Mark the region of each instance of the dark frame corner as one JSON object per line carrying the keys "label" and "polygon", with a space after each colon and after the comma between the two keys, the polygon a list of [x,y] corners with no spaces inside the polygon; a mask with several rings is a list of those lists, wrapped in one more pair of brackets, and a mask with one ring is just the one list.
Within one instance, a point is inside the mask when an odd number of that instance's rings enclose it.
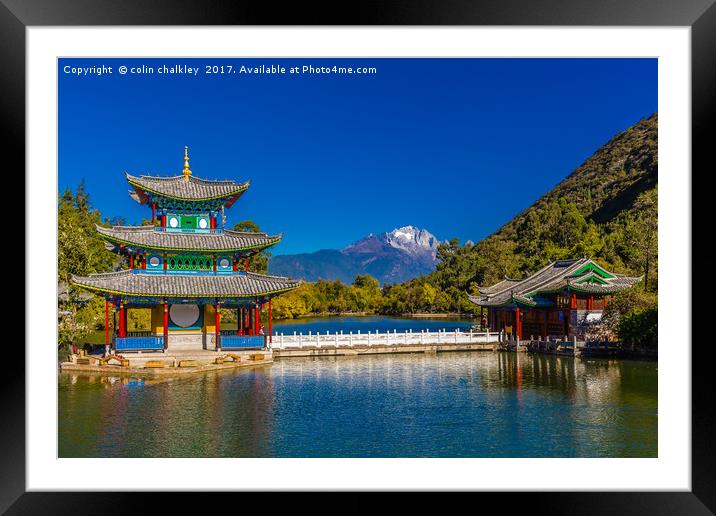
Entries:
{"label": "dark frame corner", "polygon": [[[713,0],[624,0],[620,2],[597,2],[586,0],[543,0],[539,3],[522,0],[447,0],[443,1],[356,3],[351,10],[313,9],[300,2],[280,11],[271,4],[249,6],[246,2],[217,2],[208,10],[201,0],[159,1],[149,6],[140,0],[113,1],[109,0],[0,0],[0,62],[3,79],[0,95],[3,159],[13,158],[14,170],[25,170],[25,30],[27,26],[108,25],[484,25],[531,25],[690,26],[692,31],[692,169],[706,172],[712,165],[712,142],[706,132],[716,118],[716,7]],[[532,493],[508,494],[510,509],[526,508],[531,512],[557,514],[575,513],[708,514],[716,513],[716,463],[712,438],[715,424],[712,386],[709,381],[711,365],[700,346],[692,350],[692,391],[692,493],[652,492],[630,493]],[[3,371],[3,401],[0,422],[0,511],[15,514],[42,512],[82,514],[132,512],[146,507],[146,495],[115,493],[25,493],[25,378],[23,369]],[[161,497],[168,508],[184,503],[186,496],[165,494]],[[694,306],[694,313],[704,309]],[[496,498],[499,494],[481,495]]]}

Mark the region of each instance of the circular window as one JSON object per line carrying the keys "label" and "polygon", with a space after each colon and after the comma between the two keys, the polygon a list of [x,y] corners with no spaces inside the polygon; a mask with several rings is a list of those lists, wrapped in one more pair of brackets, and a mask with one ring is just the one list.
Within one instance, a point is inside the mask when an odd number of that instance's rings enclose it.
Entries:
{"label": "circular window", "polygon": [[171,217],[169,221],[170,227],[175,228],[178,226],[179,222],[177,218],[175,217]]}
{"label": "circular window", "polygon": [[226,258],[222,258],[219,262],[219,266],[224,268],[229,267],[229,260]]}
{"label": "circular window", "polygon": [[199,219],[199,226],[202,230],[203,229],[207,228],[208,224],[207,225],[207,220],[203,218]]}
{"label": "circular window", "polygon": [[159,266],[160,265],[160,261],[159,257],[155,256],[152,256],[149,261],[150,266],[155,267]]}
{"label": "circular window", "polygon": [[192,326],[198,321],[200,313],[198,305],[194,304],[177,304],[171,306],[169,312],[170,317],[173,323],[177,326],[184,328]]}

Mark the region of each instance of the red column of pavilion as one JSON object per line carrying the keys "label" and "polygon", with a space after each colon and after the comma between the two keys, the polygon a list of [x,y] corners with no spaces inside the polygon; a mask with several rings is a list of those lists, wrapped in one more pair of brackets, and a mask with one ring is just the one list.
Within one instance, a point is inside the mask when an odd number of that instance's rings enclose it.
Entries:
{"label": "red column of pavilion", "polygon": [[169,310],[168,308],[168,304],[165,299],[164,305],[163,324],[164,349],[167,350],[168,348],[168,314]]}
{"label": "red column of pavilion", "polygon": [[109,299],[105,298],[105,343],[106,347],[110,343],[109,336]]}
{"label": "red column of pavilion", "polygon": [[120,302],[120,311],[119,332],[119,336],[122,338],[126,337],[126,312],[125,307],[123,302]]}
{"label": "red column of pavilion", "polygon": [[243,309],[239,307],[237,307],[237,335],[243,335]]}
{"label": "red column of pavilion", "polygon": [[215,328],[216,348],[217,352],[221,350],[220,333],[220,304],[217,300],[215,308]]}
{"label": "red column of pavilion", "polygon": [[515,309],[516,322],[515,323],[515,332],[518,339],[521,339],[522,334],[521,327],[521,312],[519,307],[518,305]]}

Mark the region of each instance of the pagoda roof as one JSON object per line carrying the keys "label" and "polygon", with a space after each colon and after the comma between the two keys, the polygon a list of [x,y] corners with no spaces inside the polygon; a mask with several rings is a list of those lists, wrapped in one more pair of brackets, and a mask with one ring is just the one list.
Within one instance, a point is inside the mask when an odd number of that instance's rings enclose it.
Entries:
{"label": "pagoda roof", "polygon": [[132,297],[155,298],[252,298],[277,294],[297,288],[303,282],[285,277],[264,275],[253,273],[209,274],[203,275],[143,273],[138,271],[124,270],[116,272],[93,274],[86,277],[72,276],[71,282],[92,292]]}
{"label": "pagoda roof", "polygon": [[631,277],[609,272],[587,257],[570,260],[561,260],[552,262],[527,278],[520,280],[506,279],[490,287],[482,288],[480,295],[468,297],[472,302],[481,306],[513,306],[517,304],[528,306],[541,306],[545,304],[538,296],[545,294],[559,293],[566,290],[594,294],[608,294],[615,293],[630,287],[640,281],[644,277]]}
{"label": "pagoda roof", "polygon": [[211,180],[199,178],[193,175],[161,176],[151,176],[147,175],[135,176],[125,173],[127,180],[134,190],[130,190],[130,196],[141,204],[148,202],[148,193],[167,198],[184,201],[206,201],[226,199],[225,205],[229,208],[241,194],[249,188],[250,181],[240,183],[230,180]]}
{"label": "pagoda roof", "polygon": [[122,244],[133,247],[170,251],[184,251],[229,252],[265,248],[276,244],[281,241],[282,235],[269,236],[265,233],[247,232],[241,232],[230,230],[224,230],[212,233],[189,233],[157,230],[154,226],[116,226],[109,228],[96,225],[97,230],[103,238],[115,244]]}

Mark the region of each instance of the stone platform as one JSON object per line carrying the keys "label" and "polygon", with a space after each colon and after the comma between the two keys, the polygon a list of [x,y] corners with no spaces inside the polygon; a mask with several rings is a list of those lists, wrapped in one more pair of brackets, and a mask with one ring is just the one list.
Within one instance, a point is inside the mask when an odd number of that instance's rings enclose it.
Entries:
{"label": "stone platform", "polygon": [[[253,349],[249,350],[218,352],[209,350],[169,350],[162,352],[122,353],[122,358],[127,361],[129,365],[118,365],[119,360],[112,359],[109,363],[102,364],[99,356],[81,357],[77,355],[71,356],[69,361],[60,364],[61,370],[96,374],[158,376],[173,375],[268,365],[273,362],[273,355],[271,351],[266,349],[260,350]],[[240,359],[234,361],[235,356]]]}

